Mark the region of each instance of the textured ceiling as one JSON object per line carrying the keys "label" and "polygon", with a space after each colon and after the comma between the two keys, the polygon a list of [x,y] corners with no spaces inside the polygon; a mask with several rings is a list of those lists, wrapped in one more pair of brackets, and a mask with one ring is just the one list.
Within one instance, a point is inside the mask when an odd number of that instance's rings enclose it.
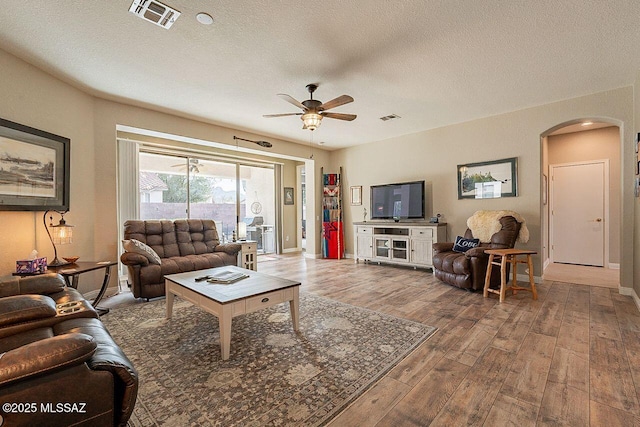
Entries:
{"label": "textured ceiling", "polygon": [[[319,83],[314,98],[324,101],[349,93],[356,101],[331,111],[359,114],[353,123],[325,118],[312,137],[330,149],[375,141],[632,84],[640,63],[640,2],[616,0],[505,0],[467,1],[387,0],[302,2],[298,0],[266,1],[230,0],[211,1],[171,0],[164,2],[183,13],[169,31],[142,20],[128,11],[131,0],[74,1],[3,0],[0,12],[0,47],[44,70],[95,95],[296,142],[309,143],[311,131],[303,130],[299,116],[265,119],[262,114],[297,112],[297,108],[275,96],[285,92],[300,101],[308,99],[307,83]],[[194,16],[199,12],[207,12],[216,20],[210,27],[199,24]],[[401,119],[382,122],[379,117],[397,113]]]}

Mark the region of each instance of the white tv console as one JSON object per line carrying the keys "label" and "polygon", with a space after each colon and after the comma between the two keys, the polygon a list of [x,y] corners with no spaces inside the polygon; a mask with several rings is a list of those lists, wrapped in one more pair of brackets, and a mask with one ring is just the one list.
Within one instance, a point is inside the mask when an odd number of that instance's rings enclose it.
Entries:
{"label": "white tv console", "polygon": [[446,241],[446,223],[413,222],[403,223],[381,222],[355,222],[354,227],[354,242],[355,248],[354,253],[356,264],[360,260],[367,262],[390,263],[418,267],[432,268],[433,243]]}

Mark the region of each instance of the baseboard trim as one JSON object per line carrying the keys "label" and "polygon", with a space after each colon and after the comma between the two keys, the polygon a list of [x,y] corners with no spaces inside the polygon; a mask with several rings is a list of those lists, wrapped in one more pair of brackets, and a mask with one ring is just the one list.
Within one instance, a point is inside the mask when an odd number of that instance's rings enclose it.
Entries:
{"label": "baseboard trim", "polygon": [[618,263],[609,263],[608,266],[609,269],[613,269],[618,270],[620,269],[620,264]]}
{"label": "baseboard trim", "polygon": [[302,250],[302,249],[297,247],[295,248],[290,248],[284,249],[283,248],[282,253],[295,253],[303,251]]}
{"label": "baseboard trim", "polygon": [[619,293],[622,295],[631,296],[633,299],[639,312],[640,312],[640,299],[634,289],[632,288],[625,287],[619,286]]}
{"label": "baseboard trim", "polygon": [[[516,277],[518,281],[529,282],[529,275],[527,274],[517,274]],[[534,276],[534,283],[537,284],[541,284],[543,281],[542,277],[536,276]]]}
{"label": "baseboard trim", "polygon": [[322,257],[321,254],[311,253],[310,254],[307,250],[304,255],[305,258],[318,259]]}

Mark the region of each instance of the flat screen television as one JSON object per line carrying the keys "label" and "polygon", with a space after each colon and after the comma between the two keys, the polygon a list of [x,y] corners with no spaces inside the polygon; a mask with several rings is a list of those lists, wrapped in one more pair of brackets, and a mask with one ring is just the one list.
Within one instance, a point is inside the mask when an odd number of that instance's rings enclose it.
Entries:
{"label": "flat screen television", "polygon": [[425,180],[411,182],[382,185],[375,185],[371,186],[371,219],[393,219],[397,221],[404,219],[425,219]]}

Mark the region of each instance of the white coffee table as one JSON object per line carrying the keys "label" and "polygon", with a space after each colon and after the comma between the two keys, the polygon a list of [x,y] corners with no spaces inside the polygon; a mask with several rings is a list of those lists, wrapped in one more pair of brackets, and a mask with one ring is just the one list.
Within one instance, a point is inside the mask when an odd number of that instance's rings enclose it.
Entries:
{"label": "white coffee table", "polygon": [[[196,306],[216,316],[219,320],[221,354],[223,360],[229,360],[232,318],[238,316],[288,301],[294,330],[299,330],[299,292],[300,282],[280,278],[233,266],[225,266],[216,268],[169,275],[165,276],[166,308],[166,318],[170,319],[172,315],[174,299],[176,295],[190,302]],[[221,271],[236,271],[245,273],[249,276],[234,283],[226,284],[213,284],[206,281],[196,281],[197,278],[214,274]]]}

